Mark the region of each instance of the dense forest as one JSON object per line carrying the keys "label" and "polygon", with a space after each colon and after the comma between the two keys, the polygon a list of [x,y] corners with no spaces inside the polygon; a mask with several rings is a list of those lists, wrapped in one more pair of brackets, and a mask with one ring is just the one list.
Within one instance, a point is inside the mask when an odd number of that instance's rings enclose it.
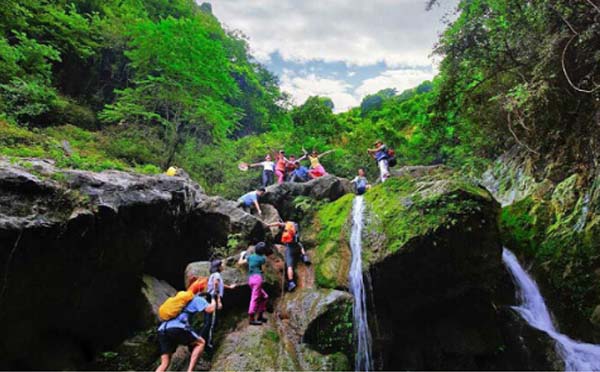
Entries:
{"label": "dense forest", "polygon": [[[70,323],[69,309],[79,315],[88,345],[86,360],[148,325],[107,331],[107,338],[96,340],[96,334],[107,330],[89,314],[112,302],[139,292],[141,274],[179,282],[183,263],[208,259],[218,252],[235,253],[246,243],[265,238],[264,221],[242,211],[231,201],[260,184],[259,170],[241,171],[240,162],[257,162],[277,150],[301,156],[303,150],[332,151],[322,159],[323,166],[334,175],[350,179],[362,166],[373,183],[379,172],[367,151],[378,138],[395,150],[399,166],[418,164],[366,193],[367,211],[364,259],[370,265],[379,299],[415,292],[415,297],[397,297],[393,312],[379,305],[382,331],[374,346],[385,355],[379,365],[412,369],[534,369],[529,363],[495,364],[496,357],[512,354],[511,346],[524,344],[523,338],[472,337],[477,364],[462,364],[452,349],[479,331],[504,323],[519,328],[502,306],[513,308],[514,289],[500,259],[503,247],[513,250],[540,284],[540,289],[562,331],[576,339],[600,344],[600,3],[595,0],[459,0],[432,52],[440,62],[437,76],[401,93],[391,87],[365,96],[359,106],[338,114],[330,97],[313,96],[297,106],[282,89],[278,77],[252,56],[248,38],[241,31],[224,26],[213,14],[211,5],[190,0],[4,0],[0,9],[0,156],[3,166],[0,205],[3,281],[0,298],[22,299],[27,311],[39,311],[22,296],[42,274],[52,285],[34,300],[53,309],[41,316],[37,324]],[[348,179],[322,177],[328,184],[307,198],[317,181],[271,188],[271,218],[295,218],[307,227],[307,246],[313,255],[317,290],[344,290],[348,275],[340,269],[350,254],[343,252],[354,199]],[[16,331],[23,324],[37,338],[39,327],[21,314],[21,308],[6,306],[0,315]],[[49,329],[52,339],[37,341],[54,358],[54,345],[79,350],[78,338]],[[25,353],[37,344],[8,337],[4,346],[28,365],[47,367]],[[421,329],[440,326],[446,364],[427,364],[439,346]],[[150,177],[120,172],[78,172],[65,169],[130,171],[145,174],[161,174],[173,165],[184,170],[190,177]],[[60,292],[69,285],[83,293],[87,314]],[[423,301],[423,292],[440,294],[425,312],[406,303]],[[415,264],[400,255],[407,246],[424,259]],[[443,275],[463,275],[448,292],[435,292],[450,282]],[[456,331],[448,332],[444,310],[460,321]],[[422,364],[401,364],[414,359],[408,344],[423,352]],[[467,288],[475,288],[470,303],[455,295]],[[476,316],[491,316],[484,322],[460,309],[474,304]],[[106,191],[116,206],[105,205],[98,194]],[[439,6],[440,0],[423,0],[423,9]],[[49,301],[56,295],[66,298],[63,308]],[[96,274],[81,264],[80,254],[85,254]],[[341,321],[331,321],[336,327],[350,324],[348,311]],[[100,275],[92,293],[87,294],[92,276]],[[537,332],[529,335],[545,356]],[[489,291],[489,301],[482,304],[479,290]],[[455,247],[462,260],[458,266],[452,262]],[[123,319],[137,317],[134,305]],[[404,283],[403,291],[387,284]],[[34,158],[53,159],[53,166]],[[414,341],[399,340],[409,333]],[[416,324],[413,314],[424,315]]]}
{"label": "dense forest", "polygon": [[183,168],[210,192],[234,196],[259,181],[256,173],[241,174],[236,168],[238,161],[258,161],[267,152],[281,148],[300,155],[301,148],[336,151],[323,161],[328,171],[347,177],[364,165],[372,176],[376,172],[365,151],[375,138],[382,137],[396,150],[401,164],[445,163],[478,174],[490,160],[517,142],[541,163],[558,159],[557,172],[594,163],[597,131],[592,131],[598,101],[599,37],[599,8],[591,1],[460,1],[457,19],[447,27],[434,51],[443,58],[437,78],[406,92],[386,89],[365,97],[360,106],[342,114],[334,114],[332,101],[326,97],[311,97],[300,106],[292,107],[286,94],[279,89],[278,80],[249,54],[248,42],[242,32],[225,29],[211,13],[210,4],[197,5],[193,0],[111,1],[10,1],[1,11],[0,63],[3,73],[0,82],[1,153],[6,156],[52,157],[62,166],[96,170],[133,168],[143,172],[156,173],[173,164]]}

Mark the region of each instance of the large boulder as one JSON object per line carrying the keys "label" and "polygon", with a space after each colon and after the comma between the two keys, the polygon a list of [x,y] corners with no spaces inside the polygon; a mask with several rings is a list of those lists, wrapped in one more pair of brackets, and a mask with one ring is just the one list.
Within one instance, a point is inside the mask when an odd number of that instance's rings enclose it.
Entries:
{"label": "large boulder", "polygon": [[[478,369],[523,368],[503,346],[508,341],[500,310],[514,303],[514,289],[502,263],[500,236],[496,221],[501,208],[488,191],[444,167],[413,167],[397,171],[397,175],[368,191],[364,197],[365,208],[362,255],[366,280],[373,290],[369,308],[375,316],[371,321],[378,369]],[[317,284],[330,288],[346,288],[351,256],[349,242],[353,197],[349,195],[321,208],[316,214],[313,225],[318,243],[315,260]]]}
{"label": "large boulder", "polygon": [[[0,306],[0,321],[4,324],[1,348],[0,368],[42,369],[67,367],[76,369],[82,361],[90,361],[98,351],[112,347],[147,325],[147,320],[139,315],[147,305],[141,291],[144,273],[165,281],[176,287],[181,287],[181,274],[188,262],[209,258],[213,247],[226,246],[229,234],[237,234],[246,241],[264,239],[262,222],[238,209],[230,201],[206,196],[197,184],[185,177],[151,176],[117,171],[91,172],[56,168],[52,162],[33,159],[14,161],[0,159],[0,265],[6,269],[0,287],[1,302],[11,306]],[[55,349],[57,344],[65,345],[66,357],[61,359]],[[45,289],[32,296],[23,295],[42,284]],[[31,358],[29,350],[36,350],[36,358]]]}
{"label": "large boulder", "polygon": [[302,196],[310,197],[316,200],[336,200],[342,196],[353,191],[352,185],[348,180],[331,175],[327,175],[304,183],[298,183],[286,182],[282,184],[269,186],[264,194],[260,199],[261,203],[271,204],[278,210],[282,218],[289,219],[294,213],[294,201],[297,197]]}

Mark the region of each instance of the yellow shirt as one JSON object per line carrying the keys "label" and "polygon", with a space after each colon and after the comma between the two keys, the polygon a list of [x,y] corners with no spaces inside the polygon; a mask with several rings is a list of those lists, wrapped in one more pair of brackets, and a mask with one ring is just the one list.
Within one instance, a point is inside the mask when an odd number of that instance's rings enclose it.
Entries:
{"label": "yellow shirt", "polygon": [[311,166],[311,168],[315,168],[319,166],[320,166],[320,164],[318,156],[313,157],[309,155],[308,158],[310,162]]}

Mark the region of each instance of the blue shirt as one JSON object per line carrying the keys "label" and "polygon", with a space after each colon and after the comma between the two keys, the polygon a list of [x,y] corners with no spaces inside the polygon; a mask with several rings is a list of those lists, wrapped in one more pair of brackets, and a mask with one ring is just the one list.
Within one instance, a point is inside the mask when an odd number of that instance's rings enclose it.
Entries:
{"label": "blue shirt", "polygon": [[252,254],[247,258],[249,269],[249,275],[260,274],[262,274],[262,265],[266,263],[266,259],[264,255]]}
{"label": "blue shirt", "polygon": [[387,149],[386,145],[382,145],[380,148],[380,150],[376,152],[375,156],[377,161],[383,160],[388,158]]}
{"label": "blue shirt", "polygon": [[239,201],[242,202],[247,206],[251,206],[253,203],[258,201],[258,196],[256,192],[257,191],[253,191],[246,194],[245,194],[241,197],[240,197]]}
{"label": "blue shirt", "polygon": [[209,305],[207,301],[203,298],[199,296],[195,296],[182,311],[178,316],[170,320],[162,322],[158,327],[158,331],[164,331],[171,328],[179,328],[187,330],[192,332],[197,338],[199,336],[193,332],[190,322],[190,316],[203,311]]}
{"label": "blue shirt", "polygon": [[[217,290],[219,295],[222,299],[223,298],[224,292],[224,284],[220,273],[219,272],[215,272],[209,276],[207,290],[207,292],[214,296],[217,292]],[[219,281],[218,288],[215,289],[215,281],[217,280]]]}
{"label": "blue shirt", "polygon": [[368,182],[366,177],[356,176],[351,182],[355,184],[357,189],[363,188],[363,189],[367,187]]}
{"label": "blue shirt", "polygon": [[307,178],[308,176],[309,171],[307,167],[303,166],[298,167],[300,168],[295,169],[294,174],[302,178]]}

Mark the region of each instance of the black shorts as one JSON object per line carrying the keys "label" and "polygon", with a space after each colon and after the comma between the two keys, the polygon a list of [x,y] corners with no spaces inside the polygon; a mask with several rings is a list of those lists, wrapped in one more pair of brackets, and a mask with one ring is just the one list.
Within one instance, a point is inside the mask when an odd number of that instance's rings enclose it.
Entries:
{"label": "black shorts", "polygon": [[295,243],[288,243],[286,244],[285,255],[285,259],[286,267],[295,267],[296,257],[297,259],[299,248],[298,250],[298,245]]}
{"label": "black shorts", "polygon": [[178,345],[182,345],[189,346],[194,343],[199,339],[190,331],[180,328],[170,328],[165,331],[158,331],[158,338],[160,354],[170,354],[174,353]]}

